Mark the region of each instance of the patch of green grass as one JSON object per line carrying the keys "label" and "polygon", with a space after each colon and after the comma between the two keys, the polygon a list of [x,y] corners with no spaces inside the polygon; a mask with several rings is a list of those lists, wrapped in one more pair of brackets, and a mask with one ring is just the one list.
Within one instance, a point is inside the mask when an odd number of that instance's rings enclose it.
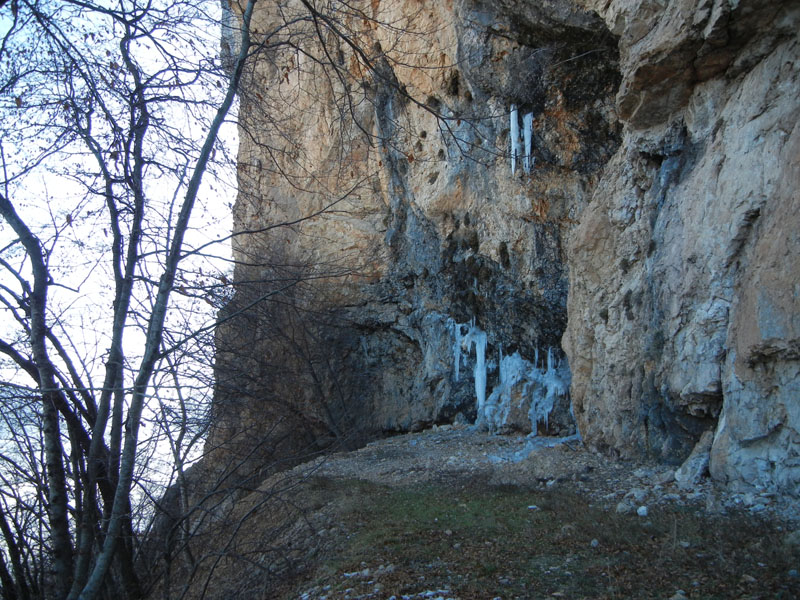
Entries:
{"label": "patch of green grass", "polygon": [[[443,588],[459,598],[528,598],[562,594],[566,598],[667,598],[683,588],[691,598],[770,597],[800,597],[800,583],[787,577],[788,570],[796,567],[798,559],[781,545],[781,534],[772,527],[745,515],[713,519],[686,509],[654,507],[647,518],[597,508],[575,493],[488,486],[478,483],[463,487],[427,485],[401,489],[351,482],[339,488],[339,482],[325,492],[340,497],[342,516],[352,533],[302,587],[329,585],[329,598],[344,598],[346,588],[351,596],[371,594],[378,598]],[[344,578],[342,574],[368,569],[369,576]]]}

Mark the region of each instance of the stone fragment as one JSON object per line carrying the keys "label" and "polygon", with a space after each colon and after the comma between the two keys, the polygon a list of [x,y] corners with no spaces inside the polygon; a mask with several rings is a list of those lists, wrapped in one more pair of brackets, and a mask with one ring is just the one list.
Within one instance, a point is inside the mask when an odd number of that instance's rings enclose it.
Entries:
{"label": "stone fragment", "polygon": [[675,479],[678,485],[682,489],[690,489],[699,483],[708,473],[709,459],[709,455],[713,440],[714,435],[713,431],[708,430],[703,434],[687,459],[675,473]]}
{"label": "stone fragment", "polygon": [[670,469],[657,473],[652,479],[653,485],[665,485],[670,483],[674,481],[675,477],[675,470]]}
{"label": "stone fragment", "polygon": [[640,488],[633,488],[627,492],[624,498],[628,499],[628,498],[632,499],[636,503],[641,504],[647,496],[648,494],[647,490]]}
{"label": "stone fragment", "polygon": [[630,502],[622,501],[617,504],[616,509],[617,514],[628,514],[634,512],[634,506]]}

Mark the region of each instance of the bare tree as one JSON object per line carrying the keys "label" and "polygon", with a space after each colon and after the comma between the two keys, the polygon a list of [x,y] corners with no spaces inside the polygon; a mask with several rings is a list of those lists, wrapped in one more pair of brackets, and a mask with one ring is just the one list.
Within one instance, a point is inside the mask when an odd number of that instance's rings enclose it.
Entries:
{"label": "bare tree", "polygon": [[[241,7],[239,53],[228,73],[195,42],[199,26],[212,22],[204,4],[183,2],[153,3],[122,2],[116,6],[86,2],[16,2],[12,4],[12,22],[2,42],[4,110],[17,118],[13,128],[4,132],[3,177],[0,212],[7,226],[2,293],[3,308],[17,326],[0,345],[0,350],[37,384],[40,398],[36,411],[41,420],[44,468],[43,489],[47,491],[50,585],[53,596],[90,599],[111,591],[108,574],[115,563],[120,590],[137,597],[139,586],[133,563],[131,493],[142,416],[152,378],[164,356],[165,323],[180,264],[187,254],[185,243],[202,182],[217,149],[219,132],[234,102],[250,45],[249,26],[255,1]],[[113,308],[101,336],[107,345],[102,354],[77,342],[59,288],[82,292],[91,286],[91,273],[104,270],[113,283],[106,296],[90,288]],[[100,255],[83,270],[84,282],[71,281],[67,272],[87,244],[70,231],[81,224],[91,237],[101,235],[93,226],[105,212]],[[76,191],[37,203],[31,178],[40,173],[59,176],[61,186],[74,182]],[[127,339],[138,335],[140,348],[131,354]],[[209,86],[221,91],[206,96]],[[166,194],[156,186],[171,186]]]}
{"label": "bare tree", "polygon": [[[190,540],[201,532],[215,506],[235,488],[259,477],[253,457],[263,447],[275,448],[289,434],[277,426],[291,411],[310,435],[293,450],[309,452],[350,436],[349,400],[340,390],[334,349],[325,344],[337,328],[351,288],[367,276],[372,258],[368,252],[345,268],[326,257],[281,251],[299,236],[314,235],[323,216],[342,218],[359,210],[361,199],[379,186],[376,164],[399,161],[394,132],[375,129],[373,113],[386,109],[387,98],[417,102],[395,79],[388,62],[401,55],[381,48],[372,33],[378,26],[396,37],[413,34],[409,21],[383,24],[353,5],[335,2],[263,2],[254,22],[255,0],[225,4],[220,18],[215,4],[199,0],[120,0],[113,4],[89,0],[11,0],[0,45],[0,158],[3,167],[0,182],[0,304],[6,325],[0,332],[3,378],[33,387],[23,403],[2,402],[29,423],[2,461],[0,477],[29,478],[0,504],[4,548],[0,555],[0,584],[6,597],[100,598],[141,596],[144,587],[136,568],[140,514],[137,498],[156,503],[159,485],[147,486],[155,444],[164,441],[172,458],[165,481],[177,481],[179,515],[171,526],[191,573],[193,563]],[[292,401],[269,413],[274,422],[243,454],[233,453],[202,493],[192,490],[185,471],[209,421],[194,418],[192,385],[209,391],[201,342],[219,324],[183,318],[200,303],[224,310],[220,319],[275,319],[272,330],[253,330],[258,348],[278,343],[292,352],[290,362],[255,364],[257,369],[294,369],[292,387],[309,389],[303,404]],[[272,219],[235,223],[236,296],[230,299],[230,274],[216,271],[214,243],[192,219],[198,203],[209,204],[225,193],[218,169],[230,164],[230,149],[218,138],[238,96],[243,106],[237,122],[246,149],[238,166],[239,201],[259,210],[276,205]],[[320,77],[330,117],[328,156],[322,170],[301,144],[303,118],[293,119],[309,105],[301,82]],[[317,199],[308,213],[291,212],[292,198],[267,198],[271,181]],[[265,69],[282,73],[287,85],[265,90]],[[365,149],[380,158],[371,166],[359,168],[352,157]],[[245,384],[226,397],[240,402],[251,398],[254,386]],[[425,104],[446,132],[449,116]],[[205,452],[214,452],[225,436],[211,436]],[[228,53],[215,56],[219,27]],[[321,296],[330,310],[311,309]],[[280,386],[266,399],[275,407]],[[256,153],[271,160],[256,165]]]}

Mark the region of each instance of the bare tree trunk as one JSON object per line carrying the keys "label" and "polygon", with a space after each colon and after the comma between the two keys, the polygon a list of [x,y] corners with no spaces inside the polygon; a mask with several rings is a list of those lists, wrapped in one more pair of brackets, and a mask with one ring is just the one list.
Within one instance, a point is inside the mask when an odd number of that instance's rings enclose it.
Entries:
{"label": "bare tree trunk", "polygon": [[[14,584],[13,582],[14,597],[20,600],[30,600],[30,592],[26,580],[26,576],[21,562],[19,549],[10,527],[0,505],[0,527],[9,557],[14,575]],[[7,586],[4,580],[4,588]]]}
{"label": "bare tree trunk", "polygon": [[19,600],[15,584],[5,563],[4,558],[0,553],[0,588],[2,591],[2,600]]}
{"label": "bare tree trunk", "polygon": [[161,346],[165,317],[183,247],[183,241],[196,197],[221,127],[234,101],[250,47],[250,23],[256,0],[248,0],[242,19],[242,41],[234,72],[229,82],[226,97],[217,112],[207,134],[180,210],[164,271],[161,277],[155,302],[149,322],[144,355],[135,381],[126,424],[125,438],[120,463],[120,471],[112,510],[103,546],[87,582],[79,596],[80,600],[95,600],[98,594],[111,562],[122,527],[129,501],[139,429],[145,396]]}
{"label": "bare tree trunk", "polygon": [[69,521],[66,479],[63,458],[64,454],[60,431],[57,405],[59,401],[54,367],[48,355],[46,344],[47,332],[46,316],[47,290],[49,283],[49,275],[40,242],[19,217],[8,199],[0,193],[0,213],[19,237],[30,259],[35,283],[28,297],[31,323],[30,339],[33,356],[39,375],[39,386],[42,393],[42,410],[49,513],[53,561],[53,570],[56,592],[59,597],[65,597],[70,589],[73,563],[73,552],[69,528]]}

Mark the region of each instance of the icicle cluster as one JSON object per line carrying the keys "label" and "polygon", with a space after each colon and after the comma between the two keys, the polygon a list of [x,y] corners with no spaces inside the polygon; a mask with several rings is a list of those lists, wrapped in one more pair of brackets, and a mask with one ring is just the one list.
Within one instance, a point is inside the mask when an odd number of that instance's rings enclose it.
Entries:
{"label": "icicle cluster", "polygon": [[543,423],[547,428],[549,416],[555,405],[556,400],[567,395],[569,387],[569,372],[554,361],[552,349],[547,352],[546,368],[539,368],[539,358],[537,349],[533,364],[525,360],[516,352],[509,356],[500,356],[500,382],[486,402],[481,418],[490,431],[496,431],[506,425],[512,406],[512,389],[522,383],[520,406],[529,400],[530,404],[528,415],[531,426],[532,436],[536,435],[539,423]]}
{"label": "icicle cluster", "polygon": [[[532,141],[533,113],[530,112],[523,115],[523,134],[521,138],[520,134],[518,110],[516,105],[512,104],[510,108],[510,129],[511,151],[511,169],[512,175],[515,173],[517,160],[522,158],[523,169],[526,174],[529,174],[535,163],[535,157],[532,156]],[[524,154],[522,154],[522,145],[524,142]]]}
{"label": "icicle cluster", "polygon": [[449,318],[448,326],[453,336],[454,380],[459,381],[461,363],[475,347],[475,366],[473,371],[477,409],[477,425],[485,426],[491,431],[497,431],[506,425],[512,408],[512,392],[516,385],[522,384],[520,407],[529,401],[528,417],[531,425],[532,436],[536,435],[538,424],[543,423],[547,428],[549,416],[558,398],[563,398],[568,394],[570,379],[569,369],[555,360],[551,349],[547,351],[546,365],[539,366],[539,351],[535,351],[534,363],[527,361],[517,352],[507,356],[499,355],[499,382],[487,400],[486,396],[487,376],[487,363],[486,358],[487,336],[475,323],[474,319],[464,324],[459,324]]}
{"label": "icicle cluster", "polygon": [[[568,393],[569,383],[563,376],[553,358],[552,347],[547,352],[547,368],[544,372],[535,366],[531,372],[531,383],[539,385],[533,387],[531,407],[529,411],[529,417],[532,429],[532,434],[535,435],[538,423],[543,422],[546,429],[548,425],[548,418],[553,409],[556,399],[564,396]],[[535,360],[538,364],[538,349]]]}
{"label": "icicle cluster", "polygon": [[453,332],[454,340],[453,350],[454,356],[454,375],[455,381],[459,381],[460,365],[463,357],[462,352],[466,350],[466,356],[470,354],[472,345],[475,345],[476,363],[473,371],[478,412],[480,414],[484,407],[486,395],[486,354],[487,338],[486,333],[476,326],[474,317],[469,324],[459,324],[450,318],[449,325]]}

